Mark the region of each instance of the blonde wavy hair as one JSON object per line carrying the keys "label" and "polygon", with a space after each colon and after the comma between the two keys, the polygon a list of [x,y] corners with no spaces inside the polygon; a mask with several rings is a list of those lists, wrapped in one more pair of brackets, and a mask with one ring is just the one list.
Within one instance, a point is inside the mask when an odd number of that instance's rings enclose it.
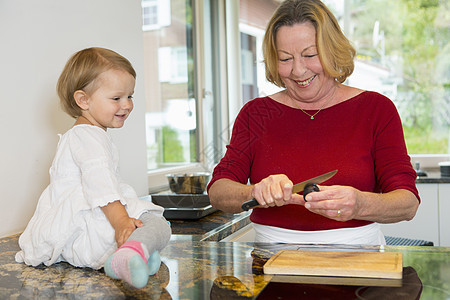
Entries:
{"label": "blonde wavy hair", "polygon": [[97,47],[92,47],[80,51],[71,56],[67,62],[57,82],[57,91],[63,110],[71,116],[75,118],[81,115],[81,109],[77,104],[74,98],[74,93],[78,90],[82,90],[86,92],[94,92],[97,87],[94,82],[100,74],[108,70],[113,69],[122,70],[127,72],[136,78],[136,73],[130,62],[126,58],[111,50]]}
{"label": "blonde wavy hair", "polygon": [[279,29],[284,26],[290,26],[307,22],[311,22],[315,28],[316,32],[316,44],[320,60],[324,71],[336,80],[342,83],[352,74],[354,67],[355,50],[343,33],[335,17],[325,5],[320,0],[285,0],[277,9],[268,23],[263,42],[263,53],[267,80],[272,83],[280,87],[286,87],[278,73],[278,62],[279,60],[276,45],[276,36]]}

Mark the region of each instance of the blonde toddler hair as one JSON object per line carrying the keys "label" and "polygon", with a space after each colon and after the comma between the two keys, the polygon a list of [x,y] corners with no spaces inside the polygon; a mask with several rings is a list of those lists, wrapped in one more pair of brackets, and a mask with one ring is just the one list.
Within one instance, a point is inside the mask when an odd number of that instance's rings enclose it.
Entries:
{"label": "blonde toddler hair", "polygon": [[78,90],[82,90],[86,92],[94,92],[96,88],[95,83],[96,78],[102,73],[108,70],[113,69],[124,70],[136,78],[136,73],[130,62],[126,58],[111,50],[98,47],[92,47],[80,51],[74,54],[67,62],[57,82],[57,92],[60,99],[63,110],[71,116],[75,118],[81,116],[81,109],[77,104],[74,98],[74,93]]}

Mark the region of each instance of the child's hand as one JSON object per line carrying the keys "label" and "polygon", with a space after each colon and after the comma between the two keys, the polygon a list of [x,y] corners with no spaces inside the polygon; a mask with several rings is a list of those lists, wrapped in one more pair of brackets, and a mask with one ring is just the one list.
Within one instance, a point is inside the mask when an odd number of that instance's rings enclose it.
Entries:
{"label": "child's hand", "polygon": [[115,201],[108,204],[108,205],[101,207],[102,210],[112,226],[115,231],[115,238],[118,248],[128,239],[131,234],[136,228],[144,226],[142,221],[134,218],[130,218],[124,206],[119,201]]}
{"label": "child's hand", "polygon": [[127,217],[129,216],[125,216],[115,220],[115,226],[113,226],[115,230],[115,239],[118,247],[120,247],[123,243],[127,242],[126,241],[134,230],[139,227],[142,227],[143,225],[142,221],[138,219]]}

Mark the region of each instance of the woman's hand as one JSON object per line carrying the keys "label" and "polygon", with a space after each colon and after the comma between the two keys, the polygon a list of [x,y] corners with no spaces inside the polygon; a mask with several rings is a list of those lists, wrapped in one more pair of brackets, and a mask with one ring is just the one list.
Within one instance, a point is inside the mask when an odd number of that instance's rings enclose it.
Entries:
{"label": "woman's hand", "polygon": [[307,202],[305,203],[305,207],[310,211],[338,221],[345,221],[357,218],[360,208],[359,199],[361,195],[360,191],[352,187],[346,186],[319,186],[320,191],[318,192],[309,193],[306,197]]}
{"label": "woman's hand", "polygon": [[346,221],[354,219],[371,221],[381,223],[393,223],[406,220],[410,220],[415,216],[419,203],[415,195],[410,190],[399,189],[384,193],[365,192],[349,186],[341,186],[335,185],[333,186],[319,186],[320,191],[311,193],[306,196],[306,200],[305,207],[310,211],[338,221]]}
{"label": "woman's hand", "polygon": [[292,194],[293,183],[286,175],[282,174],[275,175],[271,175],[265,178],[258,183],[253,186],[252,193],[252,197],[256,199],[261,206],[266,207],[282,206],[288,204],[303,204],[305,203],[301,195],[296,194]]}

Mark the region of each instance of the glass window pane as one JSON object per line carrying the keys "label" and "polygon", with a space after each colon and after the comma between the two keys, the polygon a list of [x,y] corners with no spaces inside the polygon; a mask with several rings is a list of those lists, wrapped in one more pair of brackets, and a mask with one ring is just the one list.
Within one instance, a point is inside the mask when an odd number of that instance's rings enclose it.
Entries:
{"label": "glass window pane", "polygon": [[[146,122],[148,161],[148,168],[153,169],[189,163],[197,161],[196,136],[196,103],[193,90],[193,54],[192,13],[190,1],[182,0],[147,1],[142,1],[144,24],[143,29],[145,72],[146,102]],[[157,26],[148,27],[144,25],[155,25],[155,21]]]}
{"label": "glass window pane", "polygon": [[[450,32],[447,27],[450,13],[450,6],[444,1],[404,0],[395,1],[385,0],[324,0],[325,4],[333,11],[345,33],[357,50],[354,73],[346,83],[353,86],[382,93],[394,101],[402,119],[409,154],[444,154],[450,152]],[[264,0],[240,0],[241,62],[241,70],[243,103],[255,97],[273,94],[279,89],[266,81],[262,61],[260,46],[266,23],[278,5],[280,1]],[[256,69],[256,85],[253,76]],[[252,66],[249,62],[254,59]]]}
{"label": "glass window pane", "polygon": [[355,71],[348,81],[350,85],[379,92],[389,97],[396,104],[402,119],[409,154],[440,154],[449,153],[450,95],[450,33],[448,26],[450,7],[446,1],[404,0],[400,1],[380,0],[346,0],[338,2],[329,0],[325,2],[336,14],[347,35],[354,45],[358,54],[355,64]]}
{"label": "glass window pane", "polygon": [[241,54],[241,72],[242,98],[242,105],[253,98],[269,95],[277,92],[279,88],[265,80],[265,74],[262,51],[261,45],[267,23],[279,4],[279,1],[273,0],[240,0],[239,14]]}

